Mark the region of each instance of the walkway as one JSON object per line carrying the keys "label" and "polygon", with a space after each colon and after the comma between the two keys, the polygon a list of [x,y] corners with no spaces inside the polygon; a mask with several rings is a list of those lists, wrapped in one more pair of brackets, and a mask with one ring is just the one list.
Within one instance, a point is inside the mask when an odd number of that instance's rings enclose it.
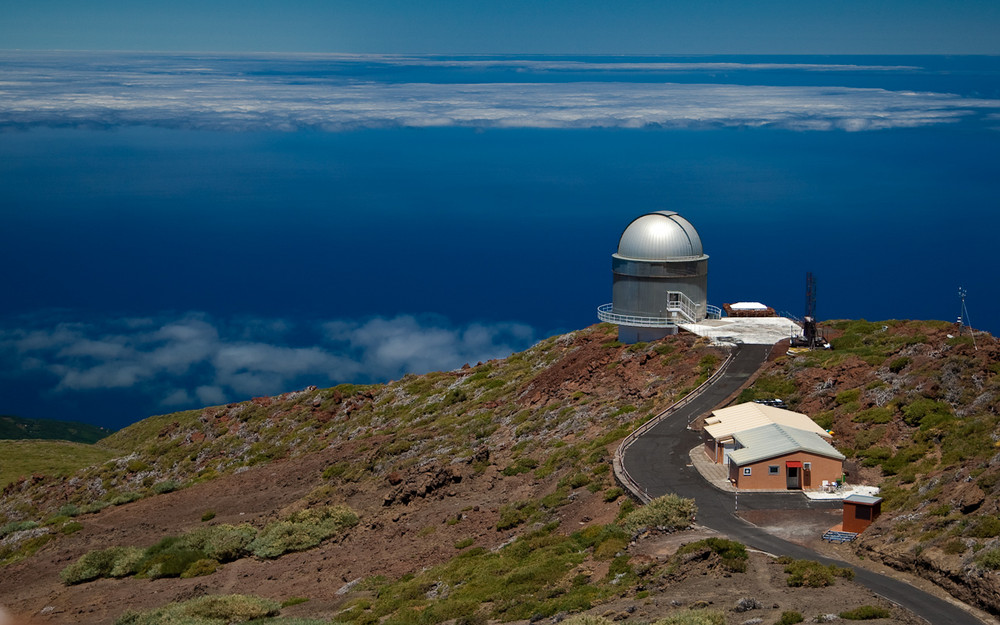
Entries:
{"label": "walkway", "polygon": [[[784,555],[846,566],[850,565],[825,558],[816,552],[773,536],[734,515],[735,495],[716,489],[704,479],[690,463],[689,451],[700,442],[700,436],[686,426],[697,417],[710,411],[738,390],[764,362],[771,349],[770,345],[738,345],[726,372],[694,398],[638,438],[623,452],[622,465],[646,496],[655,497],[670,493],[696,499],[698,507],[698,523],[723,533],[749,546],[777,555]],[[935,624],[964,625],[981,625],[981,621],[962,609],[937,597],[926,594],[903,582],[855,567],[857,582]],[[738,499],[741,509],[818,509],[841,508],[840,502],[810,500],[798,493],[754,493],[741,492]]]}

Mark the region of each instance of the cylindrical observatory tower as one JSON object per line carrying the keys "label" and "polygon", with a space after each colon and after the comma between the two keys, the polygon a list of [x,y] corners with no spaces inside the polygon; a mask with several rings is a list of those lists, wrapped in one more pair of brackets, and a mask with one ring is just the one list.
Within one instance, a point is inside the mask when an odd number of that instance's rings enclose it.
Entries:
{"label": "cylindrical observatory tower", "polygon": [[[700,237],[691,223],[673,211],[656,211],[639,216],[630,223],[620,237],[617,253],[612,255],[613,284],[613,303],[598,307],[599,319],[619,325],[619,340],[625,344],[654,340],[677,332],[678,324],[699,322],[709,316],[707,301],[707,267],[708,255],[704,254]],[[719,316],[713,309],[711,316]]]}

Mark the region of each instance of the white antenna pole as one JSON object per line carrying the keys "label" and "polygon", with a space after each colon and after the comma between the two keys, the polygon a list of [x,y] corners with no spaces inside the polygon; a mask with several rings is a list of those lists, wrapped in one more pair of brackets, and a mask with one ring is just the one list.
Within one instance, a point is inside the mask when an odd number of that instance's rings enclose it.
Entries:
{"label": "white antenna pole", "polygon": [[960,315],[961,324],[969,327],[969,331],[972,338],[975,352],[979,350],[976,343],[974,331],[971,325],[968,312],[965,301],[967,293],[966,289],[962,287],[959,287],[959,295],[961,299],[961,317]]}

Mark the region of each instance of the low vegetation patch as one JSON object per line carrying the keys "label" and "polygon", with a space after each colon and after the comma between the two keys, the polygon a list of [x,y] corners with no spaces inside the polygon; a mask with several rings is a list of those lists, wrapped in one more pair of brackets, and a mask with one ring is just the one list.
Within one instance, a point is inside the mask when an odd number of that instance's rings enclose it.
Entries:
{"label": "low vegetation patch", "polygon": [[[553,523],[519,538],[494,553],[474,547],[460,553],[449,562],[393,582],[373,578],[365,583],[373,598],[355,600],[337,619],[357,624],[413,625],[437,623],[453,619],[460,621],[490,619],[508,621],[551,616],[558,613],[587,610],[597,602],[622,592],[638,579],[623,551],[627,543],[624,531],[616,526],[592,526],[568,536],[556,532],[557,525]],[[594,579],[575,568],[584,562],[589,552],[596,558],[611,560],[607,577]]]}
{"label": "low vegetation patch", "polygon": [[842,618],[849,620],[869,620],[887,618],[891,617],[891,612],[887,609],[875,606],[868,605],[864,605],[854,609],[842,612],[838,615]]}
{"label": "low vegetation patch", "polygon": [[776,625],[794,625],[804,621],[804,616],[800,613],[796,611],[783,611]]}
{"label": "low vegetation patch", "polygon": [[656,529],[679,530],[689,528],[698,509],[693,499],[682,498],[672,493],[652,500],[647,504],[636,509],[627,515],[622,522],[623,527],[628,533],[633,533],[643,528]]}
{"label": "low vegetation patch", "polygon": [[127,612],[115,621],[115,625],[162,625],[167,624],[190,625],[224,625],[232,623],[244,623],[258,619],[275,616],[280,613],[281,605],[271,600],[249,595],[210,595],[179,603],[173,603],[163,607],[143,612]]}
{"label": "low vegetation patch", "polygon": [[784,572],[788,574],[787,583],[789,587],[809,587],[814,588],[830,586],[834,583],[835,577],[839,577],[849,580],[855,578],[853,569],[832,565],[823,565],[822,563],[810,560],[799,560],[783,557],[778,560],[785,564]]}
{"label": "low vegetation patch", "polygon": [[685,555],[707,549],[719,555],[725,568],[732,572],[745,572],[747,568],[748,555],[745,545],[735,541],[714,537],[705,539],[686,544],[677,550],[674,558],[681,558]]}
{"label": "low vegetation patch", "polygon": [[725,615],[722,611],[713,609],[701,608],[676,613],[657,621],[652,625],[725,625]]}
{"label": "low vegetation patch", "polygon": [[60,573],[67,586],[105,577],[124,577],[134,575],[151,578],[172,577],[188,578],[214,573],[220,564],[253,555],[261,558],[272,559],[289,552],[307,549],[354,526],[358,520],[357,515],[347,506],[327,506],[303,510],[268,525],[259,532],[249,524],[202,527],[178,537],[168,537],[146,549],[135,547],[116,547],[87,553]]}

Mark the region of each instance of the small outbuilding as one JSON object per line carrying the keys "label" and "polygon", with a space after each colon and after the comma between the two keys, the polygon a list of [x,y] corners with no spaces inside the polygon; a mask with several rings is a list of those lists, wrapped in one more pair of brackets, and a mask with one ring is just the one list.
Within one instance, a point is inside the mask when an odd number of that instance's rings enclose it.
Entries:
{"label": "small outbuilding", "polygon": [[821,488],[824,481],[830,482],[842,477],[844,456],[817,433],[777,424],[770,424],[733,434],[736,449],[729,453],[729,478],[736,488],[743,490],[812,490]]}
{"label": "small outbuilding", "polygon": [[842,528],[844,532],[860,533],[880,516],[882,498],[878,497],[856,494],[852,494],[843,500],[843,517]]}

